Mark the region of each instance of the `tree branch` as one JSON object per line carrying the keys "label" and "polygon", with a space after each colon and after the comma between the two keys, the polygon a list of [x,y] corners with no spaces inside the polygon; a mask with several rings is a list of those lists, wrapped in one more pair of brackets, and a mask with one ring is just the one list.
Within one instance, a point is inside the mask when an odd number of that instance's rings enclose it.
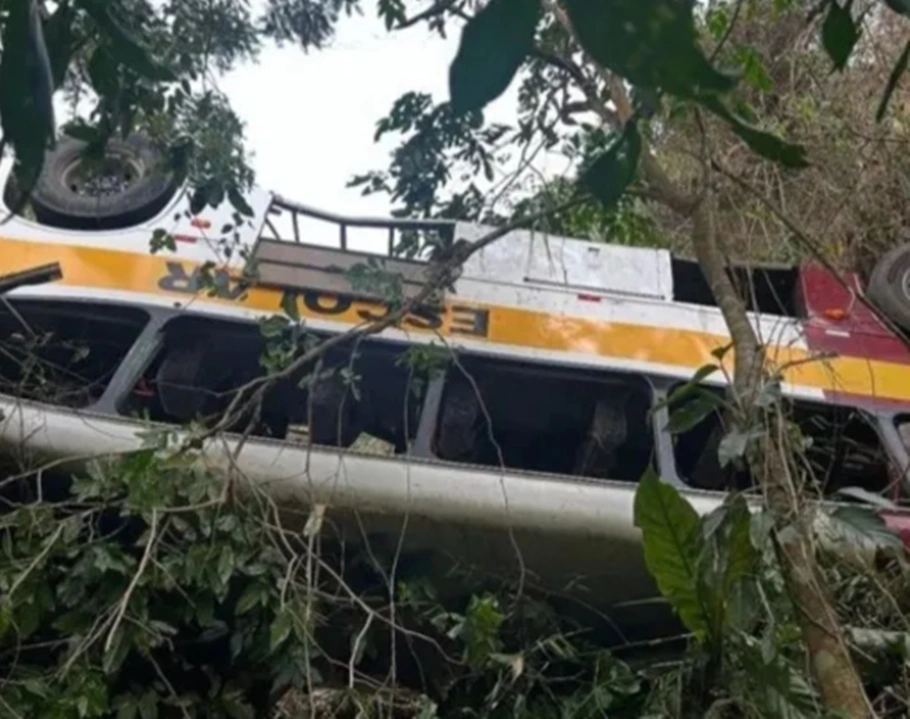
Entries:
{"label": "tree branch", "polygon": [[[610,110],[588,83],[580,87],[594,110],[609,125],[616,130],[632,117],[634,110],[630,99],[621,79],[590,56],[580,42],[568,15],[556,0],[547,0],[546,5],[554,14],[557,20],[604,82],[610,93],[610,97],[616,108],[615,112]],[[647,182],[653,187],[654,195],[662,203],[678,214],[688,217],[692,214],[698,203],[697,199],[689,196],[675,186],[663,170],[652,153],[649,143],[643,137],[641,156],[641,170]]]}
{"label": "tree branch", "polygon": [[723,35],[718,42],[709,58],[709,62],[713,64],[724,46],[732,34],[741,13],[742,8],[744,4],[744,0],[737,0],[733,15]]}
{"label": "tree branch", "polygon": [[544,50],[538,47],[534,47],[529,55],[534,58],[563,71],[570,75],[582,89],[587,96],[589,92],[596,94],[596,90],[580,68],[569,59],[552,52]]}
{"label": "tree branch", "polygon": [[564,211],[587,200],[581,196],[577,196],[555,208],[546,209],[515,220],[502,226],[473,242],[459,240],[454,243],[448,254],[433,267],[431,277],[414,296],[378,321],[371,321],[329,338],[290,363],[284,368],[268,376],[255,378],[240,388],[217,424],[199,437],[189,438],[183,449],[191,449],[203,441],[226,429],[237,415],[242,402],[246,406],[259,401],[267,390],[274,382],[287,377],[323,356],[331,349],[353,340],[360,340],[379,333],[399,323],[405,316],[425,303],[433,293],[450,282],[454,272],[473,255],[515,230]]}
{"label": "tree branch", "polygon": [[452,8],[459,0],[440,0],[426,10],[410,18],[405,19],[395,26],[395,30],[405,29],[435,16],[443,14]]}

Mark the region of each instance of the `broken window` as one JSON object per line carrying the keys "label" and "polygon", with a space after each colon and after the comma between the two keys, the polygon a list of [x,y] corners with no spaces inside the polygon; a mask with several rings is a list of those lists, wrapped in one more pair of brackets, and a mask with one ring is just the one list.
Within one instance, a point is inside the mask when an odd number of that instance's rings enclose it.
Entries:
{"label": "broken window", "polygon": [[894,491],[898,488],[893,481],[892,461],[882,442],[873,418],[856,408],[840,405],[826,405],[810,403],[794,403],[793,418],[800,428],[807,443],[805,455],[809,465],[811,480],[824,495],[830,495],[842,488],[856,487],[895,498]]}
{"label": "broken window", "polygon": [[[801,317],[797,304],[799,288],[799,271],[795,268],[757,267],[735,266],[728,269],[728,274],[748,310],[765,314],[790,317]],[[718,306],[700,265],[695,261],[674,257],[672,263],[674,301],[713,307]]]}
{"label": "broken window", "polygon": [[[721,465],[719,453],[720,444],[727,431],[720,408],[724,392],[715,388],[702,386],[683,400],[671,404],[669,410],[672,424],[687,429],[674,434],[673,441],[677,477],[698,489],[714,490],[729,489],[743,490],[752,487],[751,475],[740,463],[728,463]],[[703,418],[692,424],[697,417]],[[714,398],[713,404],[708,398]]]}
{"label": "broken window", "polygon": [[[349,447],[365,433],[402,453],[416,433],[425,384],[403,359],[405,348],[380,341],[364,341],[352,347],[350,343],[326,354],[318,365],[305,367],[271,384],[259,403],[238,402],[238,410],[228,421],[230,430],[244,432],[249,426],[253,435],[285,439],[310,437],[314,443]],[[284,366],[320,339],[315,336],[291,338],[285,333],[265,333],[259,324],[183,316],[170,322],[165,328],[162,348],[139,381],[123,411],[170,423],[202,422],[205,426],[221,420],[238,391]]]}
{"label": "broken window", "polygon": [[490,358],[466,357],[450,366],[439,411],[433,447],[435,454],[442,459],[491,466],[633,482],[639,479],[652,458],[653,436],[649,419],[651,392],[646,382],[635,376],[543,367]]}
{"label": "broken window", "polygon": [[[894,487],[891,478],[891,459],[881,441],[872,419],[856,408],[839,405],[794,401],[785,403],[789,408],[789,418],[800,431],[792,437],[795,448],[798,441],[802,442],[803,467],[807,479],[818,493],[829,496],[845,487],[860,487],[874,493],[889,493]],[[722,468],[719,454],[720,444],[727,431],[721,410],[714,410],[698,423],[673,437],[677,473],[681,479],[698,488],[715,490],[730,489],[744,490],[754,488],[752,477],[743,462],[731,462]],[[722,390],[702,388],[705,393],[720,394]],[[698,397],[692,397],[686,402],[696,402]]]}
{"label": "broken window", "polygon": [[76,408],[84,408],[99,400],[114,373],[146,324],[149,316],[140,310],[120,306],[82,302],[61,302],[9,300],[0,303],[0,392],[18,397]]}

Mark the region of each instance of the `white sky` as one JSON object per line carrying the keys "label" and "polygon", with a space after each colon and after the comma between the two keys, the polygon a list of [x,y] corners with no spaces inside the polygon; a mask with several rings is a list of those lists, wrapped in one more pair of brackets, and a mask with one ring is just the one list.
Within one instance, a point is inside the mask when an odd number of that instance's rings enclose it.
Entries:
{"label": "white sky", "polygon": [[[364,3],[364,14],[341,18],[335,40],[326,49],[305,54],[297,47],[264,49],[258,63],[241,66],[218,83],[246,124],[247,142],[260,185],[299,202],[346,215],[386,216],[392,204],[384,194],[361,198],[359,189],[344,187],[353,175],[387,167],[390,150],[397,144],[392,136],[377,144],[372,141],[377,121],[386,115],[395,99],[409,90],[430,92],[436,102],[448,99],[448,66],[458,47],[458,31],[444,39],[420,26],[392,33],[387,32],[372,3]],[[511,89],[486,110],[487,119],[514,124],[516,82]],[[534,165],[546,173],[564,170],[565,159],[549,156]]]}

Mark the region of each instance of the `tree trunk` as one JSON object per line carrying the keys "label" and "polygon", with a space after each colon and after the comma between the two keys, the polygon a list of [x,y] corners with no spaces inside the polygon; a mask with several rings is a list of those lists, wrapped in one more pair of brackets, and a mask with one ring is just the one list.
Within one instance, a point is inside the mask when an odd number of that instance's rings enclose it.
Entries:
{"label": "tree trunk", "polygon": [[[811,528],[803,514],[801,498],[791,472],[790,449],[784,440],[784,418],[772,410],[772,415],[762,435],[759,450],[747,457],[754,478],[758,481],[773,519],[777,553],[789,595],[795,606],[802,637],[810,658],[811,669],[825,706],[833,712],[841,712],[851,719],[872,719],[874,715],[844,639],[844,635],[818,567],[811,539]],[[734,423],[744,430],[753,415],[754,399],[764,374],[764,352],[748,316],[745,304],[735,289],[715,232],[711,200],[711,180],[707,164],[698,196],[690,196],[670,179],[650,150],[647,142],[643,142],[639,172],[648,185],[651,197],[678,214],[692,220],[692,241],[696,256],[730,332],[734,353],[734,371],[732,392]],[[623,81],[584,53],[585,60],[601,77],[609,91],[616,111],[612,112],[590,88],[582,87],[589,103],[605,122],[624,123],[634,114]],[[556,0],[547,0],[547,6],[577,45],[581,49],[570,20]]]}
{"label": "tree trunk", "polygon": [[[767,507],[772,515],[777,553],[789,596],[794,605],[803,639],[808,652],[812,671],[826,707],[834,712],[841,711],[852,719],[869,719],[874,716],[847,646],[840,623],[827,592],[824,579],[819,572],[811,539],[812,529],[804,511],[801,494],[791,471],[790,450],[785,441],[785,419],[773,407],[762,433],[758,451],[750,454],[749,465],[764,494]],[[763,378],[764,354],[745,307],[728,274],[713,226],[710,193],[706,194],[693,213],[692,241],[697,258],[729,329],[735,353],[733,387],[734,423],[742,432],[758,419],[752,411],[754,398]]]}
{"label": "tree trunk", "polygon": [[811,539],[812,533],[810,519],[805,513],[798,485],[794,480],[785,445],[781,440],[786,430],[785,420],[778,412],[771,417],[759,451],[750,465],[759,478],[767,506],[774,520],[776,550],[790,599],[793,603],[814,676],[824,705],[833,712],[840,711],[852,719],[871,719],[875,715],[866,697],[863,685],[850,655],[843,630],[828,594],[825,580],[819,571]]}

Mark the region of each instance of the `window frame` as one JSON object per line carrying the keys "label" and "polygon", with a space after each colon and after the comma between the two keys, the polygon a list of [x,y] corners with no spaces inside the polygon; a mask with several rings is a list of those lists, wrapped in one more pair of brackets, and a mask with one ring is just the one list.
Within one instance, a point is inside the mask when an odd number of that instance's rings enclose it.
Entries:
{"label": "window frame", "polygon": [[[910,496],[910,446],[905,446],[901,439],[896,423],[899,418],[904,417],[910,425],[910,409],[903,411],[885,411],[858,403],[833,402],[826,399],[808,399],[786,396],[787,400],[805,405],[820,405],[850,409],[864,416],[878,438],[881,448],[885,454],[890,473],[899,471],[903,466],[903,476],[894,478],[901,484],[901,491]],[[678,473],[676,455],[672,434],[665,429],[669,418],[669,407],[664,407],[666,419],[657,429],[663,436],[663,443],[668,449],[665,455],[667,470],[664,480],[697,492],[723,493],[728,490],[716,490],[696,487]],[[688,380],[673,378],[661,378],[655,380],[664,391],[666,396],[675,389],[685,384]],[[723,392],[726,388],[726,384],[710,383],[706,382],[701,384],[706,388]]]}
{"label": "window frame", "polygon": [[[652,454],[650,465],[665,481],[682,486],[676,478],[672,463],[668,466],[666,442],[660,429],[661,422],[666,423],[666,408],[659,406],[666,395],[660,387],[664,379],[644,373],[619,369],[549,361],[536,358],[522,358],[491,352],[458,349],[460,359],[469,358],[471,362],[486,361],[519,367],[519,371],[531,372],[538,370],[567,379],[595,381],[599,378],[606,383],[611,378],[626,376],[632,378],[632,384],[640,386],[649,394],[648,428],[651,434]],[[454,462],[439,457],[433,450],[434,440],[451,371],[462,371],[450,363],[429,384],[422,413],[422,419],[414,445],[415,456],[441,462]],[[631,484],[623,480],[579,476],[568,474],[506,467],[507,471],[562,477],[569,482],[615,482]],[[478,464],[471,466],[485,467]]]}

